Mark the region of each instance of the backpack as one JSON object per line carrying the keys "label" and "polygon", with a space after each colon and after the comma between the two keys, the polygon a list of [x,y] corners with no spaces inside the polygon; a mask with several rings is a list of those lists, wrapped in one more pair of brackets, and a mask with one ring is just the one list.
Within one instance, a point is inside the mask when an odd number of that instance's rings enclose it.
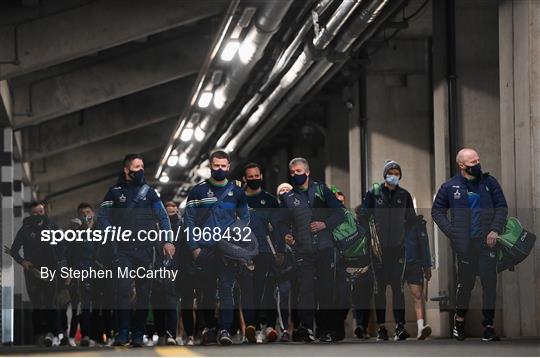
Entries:
{"label": "backpack", "polygon": [[497,239],[499,246],[497,266],[497,271],[501,272],[507,269],[513,270],[514,266],[523,261],[531,252],[537,237],[532,233],[524,229],[518,219],[511,217],[508,218],[503,232]]}
{"label": "backpack", "polygon": [[[345,263],[347,267],[363,267],[369,265],[369,248],[367,230],[359,226],[353,213],[348,208],[343,208],[344,216],[343,222],[335,227],[332,231],[332,235],[334,243]],[[316,195],[324,202],[324,196],[322,184],[316,186]]]}

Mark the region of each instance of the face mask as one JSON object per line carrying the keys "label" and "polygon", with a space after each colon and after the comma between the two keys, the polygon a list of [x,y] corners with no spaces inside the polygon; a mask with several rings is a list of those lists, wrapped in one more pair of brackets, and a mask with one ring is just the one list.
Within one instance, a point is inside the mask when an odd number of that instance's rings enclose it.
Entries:
{"label": "face mask", "polygon": [[228,175],[228,171],[221,169],[216,170],[212,169],[211,171],[211,175],[213,179],[217,181],[221,181],[225,179]]}
{"label": "face mask", "polygon": [[138,171],[130,171],[128,175],[132,179],[134,183],[138,184],[142,184],[144,180],[144,170],[142,169]]}
{"label": "face mask", "polygon": [[390,185],[398,185],[399,183],[399,176],[391,175],[387,175],[386,178],[386,182]]}
{"label": "face mask", "polygon": [[82,223],[86,224],[87,225],[91,223],[93,219],[93,217],[89,215],[87,216],[82,216],[81,219]]}
{"label": "face mask", "polygon": [[482,171],[480,163],[477,164],[466,168],[465,171],[472,176],[476,178],[480,177],[482,175]]}
{"label": "face mask", "polygon": [[250,180],[246,180],[246,184],[250,189],[255,190],[259,189],[261,187],[262,183],[262,179],[252,179]]}
{"label": "face mask", "polygon": [[305,174],[296,174],[291,176],[291,180],[293,185],[296,186],[302,186],[306,181],[308,176],[304,173]]}

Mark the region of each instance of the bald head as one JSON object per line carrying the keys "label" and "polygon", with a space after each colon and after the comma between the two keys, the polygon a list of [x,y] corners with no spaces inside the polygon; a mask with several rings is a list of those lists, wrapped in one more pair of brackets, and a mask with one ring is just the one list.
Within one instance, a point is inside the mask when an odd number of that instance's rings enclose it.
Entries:
{"label": "bald head", "polygon": [[480,158],[478,154],[474,149],[468,148],[462,148],[458,153],[456,157],[456,162],[460,169],[462,174],[466,177],[472,176],[467,169],[472,167],[480,163]]}

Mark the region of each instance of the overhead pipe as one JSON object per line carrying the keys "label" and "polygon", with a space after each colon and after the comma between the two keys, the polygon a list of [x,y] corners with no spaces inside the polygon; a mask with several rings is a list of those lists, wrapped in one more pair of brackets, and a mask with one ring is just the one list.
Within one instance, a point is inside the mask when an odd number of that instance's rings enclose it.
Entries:
{"label": "overhead pipe", "polygon": [[[308,16],[303,25],[291,43],[281,54],[269,74],[268,78],[257,93],[245,104],[240,113],[229,126],[226,131],[218,140],[216,147],[223,147],[230,139],[236,130],[236,126],[246,118],[260,100],[262,96],[260,93],[266,91],[270,85],[274,82],[286,67],[292,56],[295,53],[309,31],[313,26],[313,20],[311,16]],[[321,16],[335,0],[320,0],[316,5],[314,9],[318,16]]]}
{"label": "overhead pipe", "polygon": [[[335,64],[327,56],[319,61],[293,90],[288,94],[286,98],[282,103],[253,135],[238,139],[238,144],[246,139],[248,140],[239,153],[240,157],[246,157],[250,152],[293,107],[299,103],[303,97]],[[378,19],[376,26],[372,26],[368,34],[363,34],[369,26],[377,17],[381,12],[389,0],[373,0],[369,5],[365,7],[340,37],[334,49],[337,58],[344,56],[353,48],[358,48],[370,37],[375,33],[380,25],[399,8],[405,0],[393,1],[391,7],[385,11],[385,15]],[[361,44],[357,41],[361,37]]]}
{"label": "overhead pipe", "polygon": [[[289,69],[282,77],[279,84],[269,96],[260,104],[258,109],[252,114],[245,125],[236,136],[227,145],[226,149],[230,151],[235,151],[240,142],[251,135],[259,121],[277,105],[285,95],[308,70],[316,61],[320,52],[324,51],[355,10],[360,4],[362,0],[343,0],[342,2],[334,12],[323,30],[313,38],[312,42],[305,45],[304,50]],[[257,137],[262,137],[257,134]]]}

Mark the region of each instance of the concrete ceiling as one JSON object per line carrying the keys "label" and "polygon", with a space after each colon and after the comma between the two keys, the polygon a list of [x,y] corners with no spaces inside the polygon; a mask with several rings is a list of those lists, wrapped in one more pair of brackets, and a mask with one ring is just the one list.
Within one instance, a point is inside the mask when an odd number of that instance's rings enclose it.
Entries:
{"label": "concrete ceiling", "polygon": [[31,169],[25,180],[33,185],[40,199],[48,199],[52,217],[65,219],[73,214],[78,203],[82,201],[99,204],[107,189],[116,179],[124,155],[131,152],[142,153],[145,158],[148,177],[153,172],[188,99],[197,75],[206,59],[229,4],[227,0],[200,1],[196,0],[160,0],[158,7],[155,0],[54,0],[26,1],[0,2],[0,79],[9,92],[11,99],[11,123],[21,148],[20,159]]}

